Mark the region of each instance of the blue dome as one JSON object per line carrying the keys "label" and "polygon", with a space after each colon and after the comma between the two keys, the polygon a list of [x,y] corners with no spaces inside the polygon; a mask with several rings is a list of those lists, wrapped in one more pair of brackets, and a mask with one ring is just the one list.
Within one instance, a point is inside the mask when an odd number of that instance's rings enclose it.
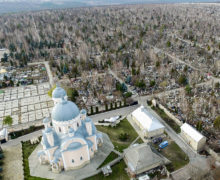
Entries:
{"label": "blue dome", "polygon": [[50,122],[50,119],[47,117],[43,119],[43,123],[45,124]]}
{"label": "blue dome", "polygon": [[69,133],[74,133],[74,129],[72,127],[69,129]]}
{"label": "blue dome", "polygon": [[53,90],[52,94],[52,98],[62,98],[66,96],[67,96],[66,91],[62,88],[58,86]]}
{"label": "blue dome", "polygon": [[80,111],[79,110],[75,103],[74,103],[70,101],[63,101],[63,102],[56,104],[52,111],[52,115],[51,115],[53,120],[58,121],[66,121],[71,120],[75,118],[79,115]]}
{"label": "blue dome", "polygon": [[87,111],[84,109],[83,109],[79,112],[82,114],[87,114]]}

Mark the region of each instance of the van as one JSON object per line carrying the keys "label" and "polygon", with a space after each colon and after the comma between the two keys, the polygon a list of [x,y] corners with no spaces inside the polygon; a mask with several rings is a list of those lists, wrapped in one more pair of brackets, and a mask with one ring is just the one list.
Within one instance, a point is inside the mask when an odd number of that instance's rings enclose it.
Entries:
{"label": "van", "polygon": [[163,149],[168,146],[168,141],[163,141],[165,142],[162,142],[159,146],[160,149]]}

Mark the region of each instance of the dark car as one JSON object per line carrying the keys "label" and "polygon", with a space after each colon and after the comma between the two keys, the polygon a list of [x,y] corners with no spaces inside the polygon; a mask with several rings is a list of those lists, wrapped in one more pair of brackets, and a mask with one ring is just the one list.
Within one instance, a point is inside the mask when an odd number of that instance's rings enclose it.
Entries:
{"label": "dark car", "polygon": [[155,144],[160,143],[164,140],[163,139],[162,137],[158,137],[158,138],[153,139],[153,141],[151,141]]}

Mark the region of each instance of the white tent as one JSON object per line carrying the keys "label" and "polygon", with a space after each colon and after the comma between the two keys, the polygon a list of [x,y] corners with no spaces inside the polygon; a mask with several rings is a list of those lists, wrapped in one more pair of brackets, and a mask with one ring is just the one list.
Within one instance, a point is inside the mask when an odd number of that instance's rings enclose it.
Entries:
{"label": "white tent", "polygon": [[112,123],[118,120],[119,118],[119,116],[114,116],[116,117],[112,117],[108,119],[104,119],[105,123],[106,122]]}
{"label": "white tent", "polygon": [[140,106],[140,107],[136,109],[136,110],[132,112],[131,117],[132,115],[132,118],[135,122],[140,128],[143,131],[145,136],[150,137],[156,136],[162,134],[163,134],[164,130],[165,127],[160,123],[158,119],[151,114],[148,110],[143,107],[145,106]]}
{"label": "white tent", "polygon": [[186,142],[196,151],[197,151],[201,150],[204,146],[206,142],[206,138],[199,132],[191,126],[189,124],[185,123],[181,126],[181,135]]}

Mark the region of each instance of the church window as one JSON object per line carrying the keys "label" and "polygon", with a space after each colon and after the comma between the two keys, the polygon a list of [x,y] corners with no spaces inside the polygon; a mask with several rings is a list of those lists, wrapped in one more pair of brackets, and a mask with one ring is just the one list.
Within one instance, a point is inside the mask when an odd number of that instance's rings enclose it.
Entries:
{"label": "church window", "polygon": [[81,155],[80,160],[83,160],[83,157]]}
{"label": "church window", "polygon": [[77,121],[77,127],[79,127],[79,123]]}
{"label": "church window", "polygon": [[74,159],[72,159],[72,163],[74,163]]}
{"label": "church window", "polygon": [[61,132],[61,128],[59,126],[59,132]]}

